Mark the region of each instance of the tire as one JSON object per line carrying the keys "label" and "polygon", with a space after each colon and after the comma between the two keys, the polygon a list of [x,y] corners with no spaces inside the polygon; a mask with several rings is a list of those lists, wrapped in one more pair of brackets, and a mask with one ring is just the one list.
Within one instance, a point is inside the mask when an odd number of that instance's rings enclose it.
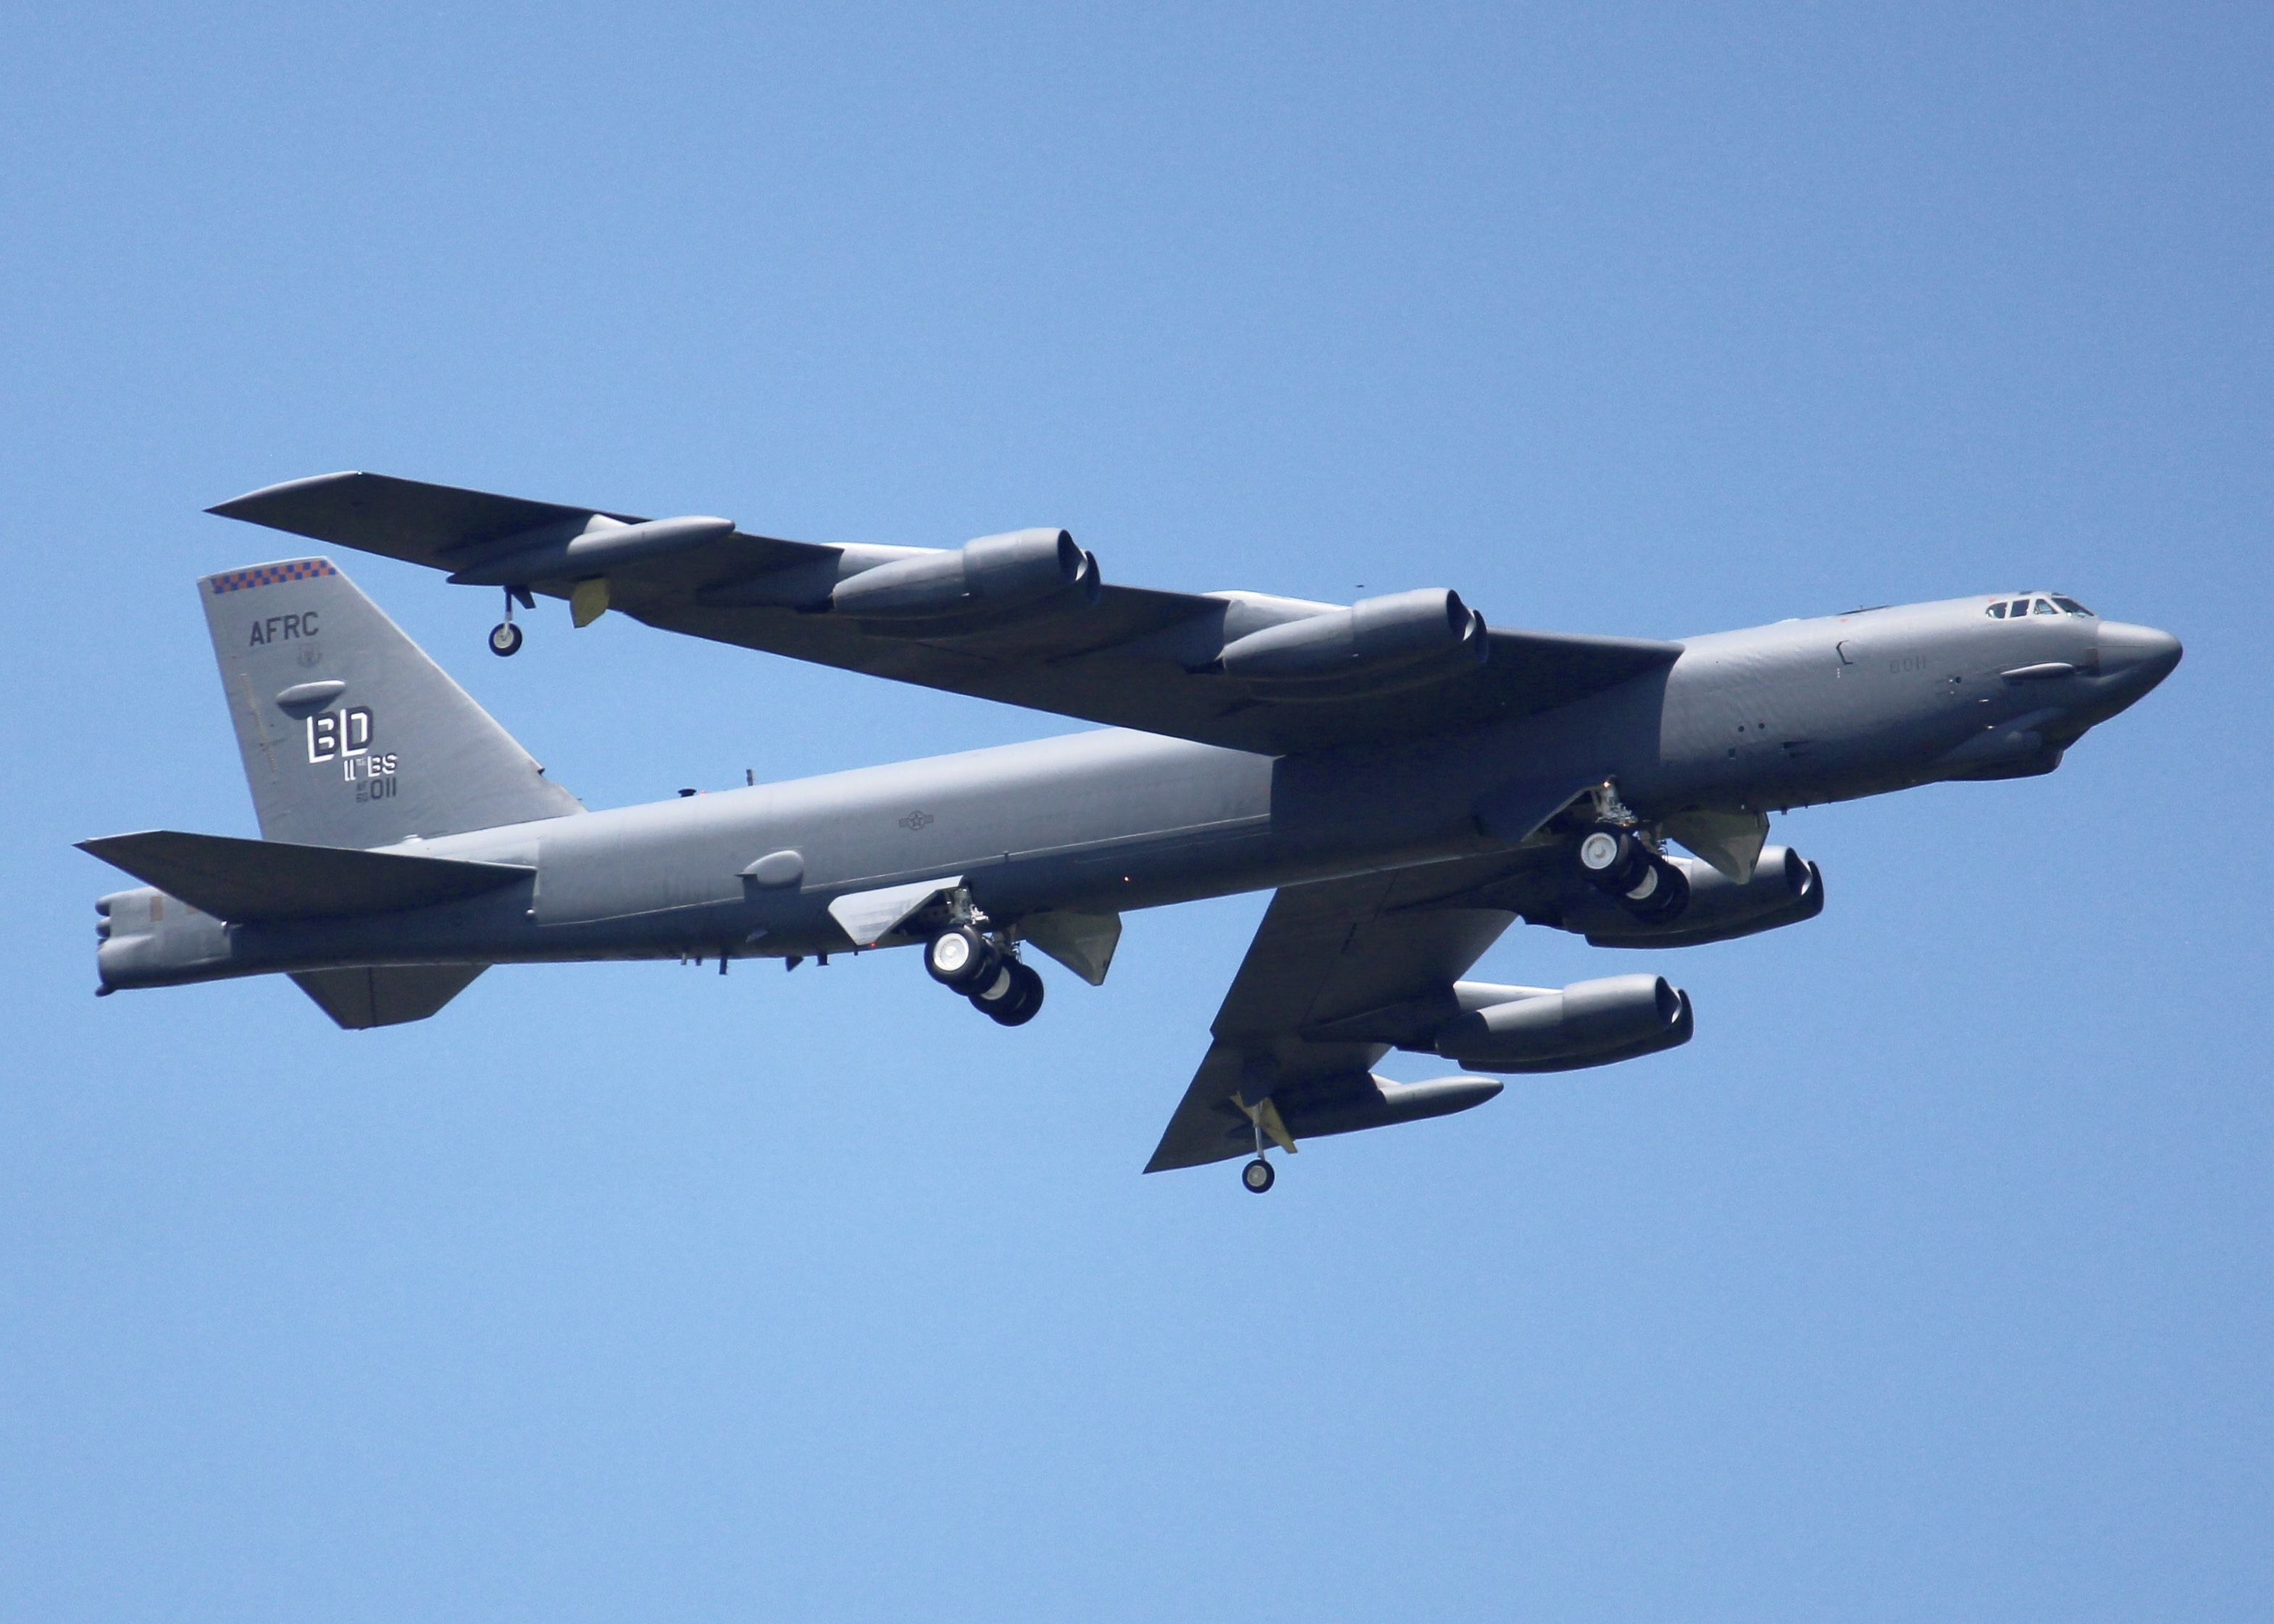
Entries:
{"label": "tire", "polygon": [[1636,897],[1631,891],[1621,901],[1628,913],[1640,921],[1655,924],[1671,922],[1685,911],[1690,894],[1689,883],[1682,869],[1661,859],[1653,862],[1648,872],[1654,882],[1643,896]]}
{"label": "tire", "polygon": [[1596,824],[1582,837],[1575,851],[1575,861],[1580,875],[1593,885],[1615,894],[1623,894],[1638,882],[1651,861],[1651,853],[1631,830],[1615,824]]}
{"label": "tire", "polygon": [[518,652],[523,644],[523,634],[520,627],[511,622],[501,622],[493,628],[488,635],[488,646],[493,654],[501,658],[509,657]]}
{"label": "tire", "polygon": [[931,938],[925,949],[926,969],[933,979],[954,991],[968,995],[993,982],[1003,966],[1000,953],[976,930],[967,925],[955,927]]}
{"label": "tire", "polygon": [[1019,984],[1013,995],[1018,1000],[1017,1007],[998,1017],[1000,1023],[1007,1026],[1021,1026],[1033,1019],[1043,1005],[1045,995],[1045,985],[1039,973],[1024,963],[1013,963],[1011,972]]}
{"label": "tire", "polygon": [[1268,1161],[1258,1156],[1246,1164],[1242,1170],[1241,1177],[1244,1187],[1252,1193],[1261,1194],[1269,1191],[1276,1181],[1276,1174]]}
{"label": "tire", "polygon": [[1006,963],[999,967],[992,981],[968,995],[970,1001],[984,1012],[991,1013],[1008,1006],[1018,986],[1018,980],[1013,974],[1013,965]]}
{"label": "tire", "polygon": [[982,991],[969,996],[974,1005],[998,1024],[1007,1027],[1021,1026],[1031,1020],[1042,1007],[1045,990],[1040,974],[1018,960],[1005,961],[995,982]]}

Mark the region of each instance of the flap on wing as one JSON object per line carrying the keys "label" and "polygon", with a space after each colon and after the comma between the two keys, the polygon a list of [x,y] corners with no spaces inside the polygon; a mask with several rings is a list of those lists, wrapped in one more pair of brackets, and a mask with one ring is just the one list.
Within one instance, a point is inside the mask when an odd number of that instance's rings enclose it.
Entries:
{"label": "flap on wing", "polygon": [[87,839],[79,847],[194,907],[230,922],[275,921],[387,912],[460,900],[501,888],[533,874],[528,867],[161,831]]}

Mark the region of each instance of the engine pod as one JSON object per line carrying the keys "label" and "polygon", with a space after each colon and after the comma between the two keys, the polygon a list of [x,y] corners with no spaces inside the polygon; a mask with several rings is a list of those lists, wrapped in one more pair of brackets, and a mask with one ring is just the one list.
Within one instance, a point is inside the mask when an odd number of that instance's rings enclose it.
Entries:
{"label": "engine pod", "polygon": [[1598,893],[1574,894],[1562,907],[1562,928],[1585,935],[1593,945],[1630,947],[1667,947],[1705,944],[1753,934],[1814,918],[1824,910],[1825,890],[1820,870],[1789,847],[1773,846],[1764,849],[1749,882],[1734,882],[1702,861],[1670,858],[1690,883],[1690,898],[1680,913],[1660,925],[1637,919]]}
{"label": "engine pod", "polygon": [[1435,1052],[1466,1067],[1487,1071],[1553,1071],[1602,1064],[1673,1047],[1687,1041],[1694,1026],[1687,997],[1660,976],[1639,974],[1577,982],[1555,992],[1536,993],[1461,1014],[1437,1029]]}
{"label": "engine pod", "polygon": [[1299,688],[1310,685],[1393,685],[1410,675],[1434,680],[1443,667],[1481,662],[1489,654],[1489,641],[1481,616],[1465,607],[1457,592],[1444,589],[1420,589],[1361,600],[1350,607],[1306,616],[1254,631],[1224,645],[1215,662],[1216,668],[1264,689]]}
{"label": "engine pod", "polygon": [[981,617],[1073,592],[1093,604],[1103,589],[1096,559],[1080,548],[1065,530],[1036,529],[979,538],[955,550],[896,560],[863,571],[838,583],[829,596],[832,611],[862,620],[885,622]]}

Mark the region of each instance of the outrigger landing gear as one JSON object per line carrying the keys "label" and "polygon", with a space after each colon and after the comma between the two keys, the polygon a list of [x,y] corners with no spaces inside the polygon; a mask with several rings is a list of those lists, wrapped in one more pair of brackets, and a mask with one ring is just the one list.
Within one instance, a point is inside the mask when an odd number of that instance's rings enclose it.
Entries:
{"label": "outrigger landing gear", "polygon": [[516,598],[523,607],[534,610],[533,597],[526,588],[508,587],[504,589],[504,618],[488,635],[488,646],[493,653],[501,658],[512,656],[519,651],[524,643],[524,635],[512,619]]}
{"label": "outrigger landing gear", "polygon": [[1244,1095],[1233,1095],[1233,1101],[1249,1116],[1254,1136],[1254,1157],[1242,1167],[1241,1177],[1243,1185],[1249,1192],[1260,1194],[1269,1192],[1276,1182],[1276,1171],[1265,1155],[1265,1137],[1291,1154],[1297,1147],[1271,1099],[1267,1095],[1254,1106],[1248,1105]]}

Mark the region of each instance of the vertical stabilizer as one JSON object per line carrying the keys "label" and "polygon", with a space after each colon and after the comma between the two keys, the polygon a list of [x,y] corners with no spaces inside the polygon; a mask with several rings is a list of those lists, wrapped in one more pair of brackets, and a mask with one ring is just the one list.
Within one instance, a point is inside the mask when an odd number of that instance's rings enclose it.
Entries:
{"label": "vertical stabilizer", "polygon": [[200,581],[200,590],[262,834],[270,840],[361,848],[580,812],[576,798],[545,779],[538,763],[343,575],[325,559],[306,559],[228,571]]}

